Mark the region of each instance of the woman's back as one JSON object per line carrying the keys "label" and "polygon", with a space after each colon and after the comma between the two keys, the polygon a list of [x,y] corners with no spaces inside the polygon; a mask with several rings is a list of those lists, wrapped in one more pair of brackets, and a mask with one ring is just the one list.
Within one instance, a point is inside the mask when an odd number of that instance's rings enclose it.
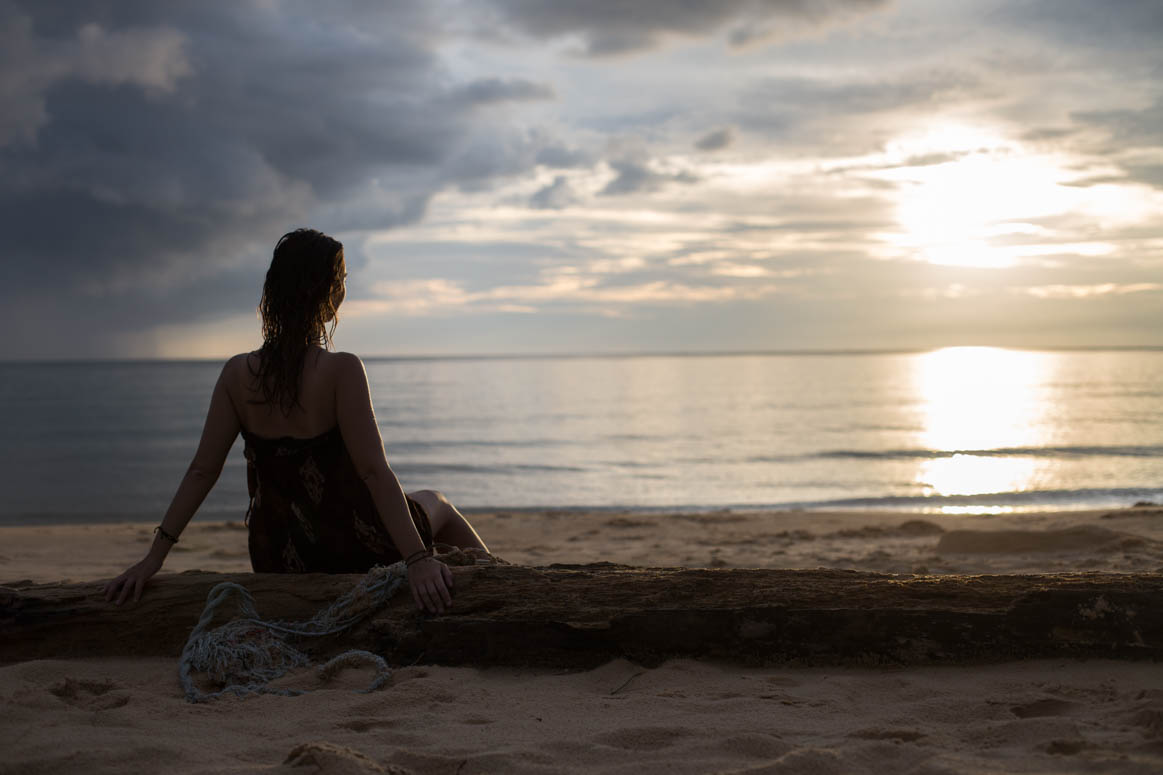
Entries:
{"label": "woman's back", "polygon": [[[336,396],[344,375],[341,357],[313,346],[307,351],[299,381],[298,402],[287,414],[264,398],[257,379],[260,364],[257,352],[232,358],[227,381],[237,408],[245,444],[251,502],[246,521],[249,528],[249,547],[253,568],[259,572],[364,572],[374,564],[389,564],[402,558],[377,514],[373,498],[357,472],[345,444],[338,417]],[[428,517],[419,503],[407,498],[412,519],[424,545],[431,545],[433,539]]]}
{"label": "woman's back", "polygon": [[243,429],[255,436],[271,439],[287,437],[300,438],[315,438],[335,428],[338,423],[336,396],[338,373],[335,354],[314,346],[306,354],[299,384],[298,406],[292,407],[289,414],[285,414],[276,406],[265,400],[256,377],[260,366],[259,354],[255,351],[232,358],[228,368],[227,388]]}

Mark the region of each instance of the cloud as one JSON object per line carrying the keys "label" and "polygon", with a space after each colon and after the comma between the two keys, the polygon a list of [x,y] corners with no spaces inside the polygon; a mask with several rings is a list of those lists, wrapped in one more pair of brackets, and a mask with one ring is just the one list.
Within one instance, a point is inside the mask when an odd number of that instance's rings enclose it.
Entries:
{"label": "cloud", "polygon": [[755,278],[770,276],[770,271],[764,267],[753,264],[739,264],[731,262],[720,262],[713,265],[710,273],[727,277],[748,278]]}
{"label": "cloud", "polygon": [[494,128],[479,124],[479,131],[461,139],[440,166],[441,180],[464,191],[487,191],[504,179],[530,172],[537,164],[536,160],[540,150],[539,138],[503,126]]}
{"label": "cloud", "polygon": [[1153,0],[1106,0],[1100,4],[1088,0],[1032,0],[1024,3],[1002,3],[994,12],[996,19],[1003,24],[1011,24],[1030,29],[1036,29],[1041,37],[1054,39],[1071,47],[1096,50],[1118,57],[1129,55],[1139,59],[1144,55],[1159,57],[1158,48],[1151,45],[1163,35],[1163,6]]}
{"label": "cloud", "polygon": [[1111,153],[1118,153],[1131,149],[1155,147],[1163,146],[1163,99],[1159,99],[1148,107],[1141,109],[1128,109],[1093,111],[1076,111],[1071,116],[1076,122],[1084,126],[1100,130],[1105,133],[1105,144],[1096,150]]}
{"label": "cloud", "polygon": [[[811,298],[856,339],[869,335],[857,319],[900,291],[915,299],[974,298],[990,310],[1009,304],[1145,308],[1151,292],[1077,294],[1062,288],[1132,288],[1147,282],[1158,258],[1162,127],[1158,3],[1031,2],[984,10],[977,4],[901,4],[890,14],[875,0],[722,0],[562,3],[545,0],[403,0],[392,2],[78,0],[70,3],[0,0],[0,225],[7,237],[0,263],[0,326],[31,333],[1,349],[0,356],[114,354],[131,331],[154,326],[167,337],[251,317],[277,235],[300,224],[335,232],[345,243],[354,275],[350,296],[368,342],[379,342],[373,305],[399,300],[372,282],[397,283],[414,298],[396,304],[392,324],[423,337],[476,342],[485,313],[530,312],[579,328],[582,314],[661,320],[660,305],[697,318],[696,305],[714,306],[723,340],[768,317],[758,293],[778,294],[781,310]],[[940,140],[959,126],[1011,142],[1014,152],[1040,158],[1048,192],[1075,178],[1062,208],[1046,205],[988,238],[991,248],[1020,259],[1048,274],[993,283],[963,267],[942,273],[910,258],[899,206],[914,183],[972,163],[976,150]],[[431,318],[435,310],[474,312],[469,326],[406,327],[408,313]],[[858,34],[813,35],[849,21]],[[657,330],[662,337],[683,318],[675,311]],[[758,47],[757,43],[799,36],[794,45]],[[720,300],[753,307],[735,317]],[[1052,288],[1043,299],[1011,288]],[[481,347],[506,349],[503,337]]]}
{"label": "cloud", "polygon": [[557,175],[553,182],[541,188],[530,197],[529,206],[536,209],[561,209],[575,202],[577,198],[570,186],[567,178],[563,175]]}
{"label": "cloud", "polygon": [[[639,52],[657,47],[672,36],[701,37],[713,34],[726,27],[732,28],[728,41],[734,46],[746,45],[760,38],[783,37],[809,33],[822,27],[883,8],[888,0],[830,0],[826,2],[805,2],[801,0],[693,0],[677,3],[666,0],[636,0],[628,3],[615,0],[596,0],[592,2],[557,2],[553,0],[490,0],[489,4],[502,22],[533,37],[553,39],[569,36],[580,37],[584,54],[597,57]],[[487,23],[496,23],[496,19],[488,18]]]}
{"label": "cloud", "polygon": [[535,163],[552,168],[570,168],[588,166],[593,163],[594,159],[591,155],[577,148],[570,148],[560,145],[547,145],[539,149],[535,157]]}
{"label": "cloud", "polygon": [[694,145],[698,150],[709,151],[719,150],[727,147],[733,142],[734,138],[733,130],[729,127],[713,131],[699,138]]}
{"label": "cloud", "polygon": [[71,38],[53,40],[37,35],[30,19],[11,3],[0,3],[0,147],[17,143],[28,145],[35,143],[37,131],[51,119],[45,105],[46,92],[59,83],[72,79],[109,86],[128,84],[152,92],[171,93],[181,78],[190,75],[192,68],[187,54],[185,36],[169,26],[138,27],[109,31],[92,22],[79,25]]}
{"label": "cloud", "polygon": [[1120,171],[1116,174],[1108,174],[1094,175],[1069,181],[1063,185],[1079,187],[1086,187],[1100,185],[1138,183],[1163,190],[1163,164],[1151,164],[1125,162],[1117,165]]}
{"label": "cloud", "polygon": [[[489,118],[492,106],[550,99],[552,87],[526,79],[483,76],[462,80],[450,76],[437,51],[443,33],[434,7],[425,2],[312,4],[308,3],[80,2],[61,5],[0,1],[0,225],[7,239],[0,271],[0,325],[67,331],[70,326],[104,332],[105,346],[82,345],[107,351],[144,320],[123,310],[150,311],[150,325],[174,324],[252,309],[274,242],[285,231],[305,224],[333,232],[394,228],[421,220],[434,194],[450,186],[486,189],[491,178],[531,171],[539,153],[566,153],[561,141]],[[363,262],[358,239],[347,239],[349,263],[358,268]]]}
{"label": "cloud", "polygon": [[599,195],[608,196],[652,191],[658,189],[667,183],[674,182],[687,184],[699,181],[697,176],[685,171],[671,172],[657,172],[644,163],[627,160],[609,161],[610,166],[617,174],[604,188],[599,191]]}
{"label": "cloud", "polygon": [[817,117],[841,115],[854,116],[888,111],[920,105],[932,108],[942,101],[962,98],[978,85],[978,77],[970,73],[950,70],[941,72],[900,73],[891,78],[856,78],[776,77],[757,80],[744,89],[744,101],[750,108],[742,113],[752,118],[753,123],[762,125],[765,120],[776,127],[784,124],[788,115]]}
{"label": "cloud", "polygon": [[847,73],[831,77],[780,76],[757,79],[739,88],[735,106],[727,116],[731,123],[789,152],[808,153],[821,158],[858,156],[879,151],[906,127],[924,116],[939,115],[941,111],[973,102],[985,88],[978,75],[969,70],[944,69],[915,71],[911,69],[876,78],[854,77]]}
{"label": "cloud", "polygon": [[1080,170],[1087,173],[1064,184],[1069,186],[1085,187],[1101,185],[1139,184],[1163,190],[1163,165],[1159,161],[1163,148],[1163,96],[1158,96],[1146,107],[1072,111],[1069,117],[1072,125],[1050,138],[1059,142],[1060,147],[1079,156],[1083,161],[1075,166]]}
{"label": "cloud", "polygon": [[349,316],[438,314],[453,311],[477,313],[495,311],[528,313],[548,305],[573,304],[603,314],[616,308],[640,305],[683,305],[760,299],[779,292],[777,285],[749,283],[721,285],[691,284],[669,280],[655,280],[625,284],[603,283],[598,277],[558,271],[546,274],[539,284],[499,286],[481,291],[471,292],[440,277],[378,285],[374,290],[378,297],[358,301],[344,308]]}
{"label": "cloud", "polygon": [[1118,172],[1090,176],[1073,181],[1071,185],[1086,186],[1105,184],[1136,183],[1163,190],[1163,165],[1157,161],[1163,150],[1163,97],[1146,108],[1099,111],[1078,111],[1071,116],[1083,130],[1100,132],[1101,140],[1084,139],[1076,143],[1079,148],[1104,160],[1106,165],[1114,167]]}
{"label": "cloud", "polygon": [[503,79],[494,77],[479,79],[455,88],[450,95],[454,102],[461,102],[473,105],[480,105],[511,101],[526,101],[550,99],[556,95],[551,85],[536,83],[521,79]]}
{"label": "cloud", "polygon": [[1046,299],[1082,299],[1113,295],[1118,296],[1135,293],[1156,292],[1163,290],[1163,284],[1153,283],[1131,283],[1127,284],[1103,283],[1092,285],[1054,285],[1036,286],[1020,289],[1020,291],[1034,297]]}

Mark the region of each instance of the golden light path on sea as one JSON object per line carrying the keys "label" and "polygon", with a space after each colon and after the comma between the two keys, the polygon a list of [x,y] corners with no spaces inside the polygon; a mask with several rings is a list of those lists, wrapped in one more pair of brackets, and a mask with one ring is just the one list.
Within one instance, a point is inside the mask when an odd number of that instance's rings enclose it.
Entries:
{"label": "golden light path on sea", "polygon": [[[923,354],[915,359],[914,386],[921,399],[922,427],[918,441],[919,448],[949,453],[948,457],[936,457],[922,462],[915,476],[925,495],[953,496],[1022,491],[1035,488],[1043,465],[1034,455],[1024,456],[1020,451],[1050,444],[1044,419],[1049,408],[1044,388],[1051,375],[1055,354],[986,347],[951,347]],[[965,507],[949,506],[942,510],[953,512],[965,511]]]}

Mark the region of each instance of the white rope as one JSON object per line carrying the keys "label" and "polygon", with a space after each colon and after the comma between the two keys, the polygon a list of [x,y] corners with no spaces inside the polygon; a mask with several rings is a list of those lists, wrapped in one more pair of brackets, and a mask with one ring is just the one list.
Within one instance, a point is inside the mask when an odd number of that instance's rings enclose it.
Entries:
{"label": "white rope", "polygon": [[[224,581],[211,589],[203,612],[182,651],[178,677],[190,702],[203,702],[229,694],[241,696],[253,693],[300,695],[309,690],[269,688],[268,684],[295,668],[310,665],[311,659],[286,641],[290,638],[316,637],[339,633],[350,628],[378,609],[392,597],[406,581],[407,569],[402,561],[389,566],[374,566],[353,589],[305,622],[265,621],[259,616],[250,593],[239,584]],[[341,669],[361,663],[371,663],[377,670],[376,678],[362,693],[374,691],[384,685],[390,675],[390,669],[382,657],[364,650],[348,650],[317,668],[317,677],[326,682]],[[208,629],[217,611],[233,593],[239,596],[239,617],[213,630]],[[196,687],[193,676],[201,672],[224,688],[214,692],[204,692]]]}

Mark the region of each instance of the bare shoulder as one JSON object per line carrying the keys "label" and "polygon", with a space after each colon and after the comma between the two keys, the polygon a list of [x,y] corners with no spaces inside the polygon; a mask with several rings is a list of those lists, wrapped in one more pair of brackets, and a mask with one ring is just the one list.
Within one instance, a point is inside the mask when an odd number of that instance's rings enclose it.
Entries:
{"label": "bare shoulder", "polygon": [[224,365],[222,372],[223,376],[229,380],[234,381],[247,374],[251,369],[252,359],[257,359],[257,352],[238,353],[229,358]]}
{"label": "bare shoulder", "polygon": [[331,377],[331,382],[338,400],[345,405],[357,400],[357,396],[367,394],[368,388],[368,380],[364,366],[360,358],[352,353],[344,352],[337,352],[329,354]]}
{"label": "bare shoulder", "polygon": [[347,379],[364,376],[365,372],[363,364],[359,357],[352,353],[339,351],[341,352],[327,353],[326,360],[331,369],[339,379]]}
{"label": "bare shoulder", "polygon": [[235,355],[228,359],[224,365],[221,374],[221,378],[229,392],[233,395],[247,384],[249,379],[255,372],[255,366],[257,366],[257,353],[250,352]]}

